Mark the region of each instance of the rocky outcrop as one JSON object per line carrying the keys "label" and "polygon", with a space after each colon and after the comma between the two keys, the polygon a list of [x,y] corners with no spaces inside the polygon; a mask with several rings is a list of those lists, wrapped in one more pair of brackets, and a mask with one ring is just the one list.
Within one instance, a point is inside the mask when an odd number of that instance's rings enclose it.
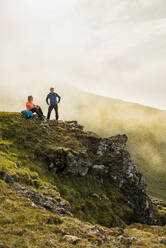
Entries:
{"label": "rocky outcrop", "polygon": [[89,135],[85,132],[80,127],[76,122],[71,123],[74,125],[75,130],[75,134],[78,140],[82,142],[86,147],[86,151],[78,153],[76,153],[70,149],[66,150],[62,149],[58,149],[47,155],[47,159],[49,162],[49,170],[55,173],[61,172],[59,173],[71,174],[77,176],[85,176],[90,173],[100,181],[103,182],[105,178],[109,178],[120,190],[125,195],[127,204],[133,211],[133,221],[150,224],[157,224],[158,222],[154,214],[154,206],[146,193],[146,182],[144,176],[140,173],[138,171],[136,166],[133,162],[128,151],[126,149],[126,143],[128,139],[126,135],[118,135],[113,137],[107,138],[102,138]]}
{"label": "rocky outcrop", "polygon": [[60,198],[60,197],[56,199],[55,198],[46,196],[42,194],[31,188],[21,186],[19,183],[15,182],[13,178],[5,172],[4,171],[0,171],[0,179],[4,180],[7,184],[9,184],[14,191],[19,195],[30,200],[32,202],[32,206],[36,206],[50,211],[54,213],[56,213],[62,216],[72,216],[71,209],[71,208],[68,202]]}
{"label": "rocky outcrop", "polygon": [[[121,190],[125,195],[128,202],[129,206],[133,209],[134,213],[135,220],[144,223],[153,224],[157,224],[157,220],[154,215],[154,207],[150,199],[146,193],[146,183],[145,179],[143,175],[137,171],[137,167],[136,166],[131,159],[129,152],[124,148],[126,148],[127,136],[125,135],[119,135],[101,140],[97,152],[98,156],[104,160],[107,158],[108,161],[103,168],[105,176],[111,178],[114,182]],[[94,166],[93,169],[97,169]]]}

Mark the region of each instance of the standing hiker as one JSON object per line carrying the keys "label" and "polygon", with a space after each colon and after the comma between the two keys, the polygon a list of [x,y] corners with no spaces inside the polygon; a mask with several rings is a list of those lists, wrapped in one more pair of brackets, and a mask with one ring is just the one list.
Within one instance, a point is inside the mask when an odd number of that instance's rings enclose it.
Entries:
{"label": "standing hiker", "polygon": [[26,108],[27,110],[32,112],[33,113],[37,113],[37,114],[40,118],[44,120],[44,116],[42,110],[40,106],[34,104],[33,99],[33,97],[32,96],[28,96],[28,102],[26,104]]}
{"label": "standing hiker", "polygon": [[51,113],[54,108],[55,112],[56,119],[57,121],[59,117],[58,112],[58,103],[60,102],[61,98],[58,94],[54,92],[54,88],[52,87],[50,88],[50,92],[47,96],[46,99],[46,103],[49,105],[48,110],[47,118],[49,121]]}

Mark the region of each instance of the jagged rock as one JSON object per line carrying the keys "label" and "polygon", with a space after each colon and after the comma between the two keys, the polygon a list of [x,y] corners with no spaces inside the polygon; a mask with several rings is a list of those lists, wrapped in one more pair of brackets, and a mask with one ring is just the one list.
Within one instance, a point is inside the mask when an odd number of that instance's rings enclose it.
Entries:
{"label": "jagged rock", "polygon": [[62,149],[58,149],[52,156],[52,153],[49,157],[49,154],[47,155],[50,162],[48,168],[49,166],[49,170],[53,172],[53,173],[62,172],[65,174],[72,174],[76,176],[85,176],[88,172],[89,168],[93,165],[92,164],[89,158],[84,154],[75,154],[70,151],[65,151]]}
{"label": "jagged rock", "polygon": [[68,156],[67,159],[67,165],[64,171],[65,175],[66,173],[70,173],[77,176],[77,175],[84,176],[88,173],[89,168],[92,166],[91,162],[87,156],[86,158],[83,154],[82,157],[80,154],[80,157],[72,155],[73,156]]}
{"label": "jagged rock", "polygon": [[[125,150],[127,139],[127,135],[116,135],[118,136],[108,138],[106,139],[102,139],[99,144],[97,154],[104,162],[108,157],[108,162],[106,162],[105,166],[107,169],[107,173],[104,173],[105,176],[109,176],[114,182],[121,190],[126,197],[130,203],[130,205],[134,211],[135,220],[141,222],[141,223],[156,224],[158,220],[154,216],[154,210],[153,205],[151,201],[146,193],[146,183],[145,179],[142,174],[138,173],[136,166],[131,159],[130,155],[126,149]],[[99,167],[101,168],[105,169],[104,167]]]}
{"label": "jagged rock", "polygon": [[53,171],[54,173],[58,171],[62,171],[66,168],[67,164],[67,156],[68,156],[70,152],[68,151],[64,151],[66,150],[60,148],[58,149],[54,151],[55,150],[51,150],[46,154],[47,160],[48,158],[49,163],[48,167],[50,171]]}
{"label": "jagged rock", "polygon": [[68,241],[72,243],[73,244],[75,244],[79,242],[80,240],[81,239],[76,236],[70,235],[65,235],[63,238],[63,239]]}
{"label": "jagged rock", "polygon": [[92,169],[92,173],[95,175],[104,175],[108,173],[108,170],[106,166],[104,165],[93,165]]}
{"label": "jagged rock", "polygon": [[72,216],[71,212],[71,208],[69,204],[63,200],[57,200],[51,197],[44,196],[44,195],[32,189],[26,187],[22,187],[20,184],[16,183],[13,184],[13,189],[20,195],[28,199],[37,206],[41,207],[50,211],[56,213],[60,215],[67,215]]}
{"label": "jagged rock", "polygon": [[5,172],[4,171],[0,171],[0,178],[10,185],[12,185],[12,189],[15,190],[16,193],[23,197],[28,199],[32,202],[32,206],[36,207],[37,206],[50,211],[56,213],[60,215],[64,215],[73,216],[71,212],[71,208],[68,202],[63,200],[64,199],[57,198],[59,199],[53,199],[55,198],[45,196],[42,194],[33,189],[26,187],[21,186],[19,183],[14,182],[13,178]]}
{"label": "jagged rock", "polygon": [[121,227],[120,230],[119,228],[115,234],[115,236],[120,236],[124,234],[124,231]]}
{"label": "jagged rock", "polygon": [[166,245],[166,238],[159,238],[158,241],[158,243],[162,245]]}
{"label": "jagged rock", "polygon": [[127,140],[128,139],[126,135],[125,134],[123,135],[118,135],[113,137],[107,138],[101,140],[99,145],[98,148],[97,154],[101,156],[108,155],[108,153],[111,153],[111,156],[114,157],[119,157],[121,155],[120,151],[125,148]]}
{"label": "jagged rock", "polygon": [[84,126],[83,126],[77,123],[79,122],[76,121],[67,121],[67,123],[74,127],[79,129],[82,130],[84,129]]}
{"label": "jagged rock", "polygon": [[100,171],[105,169],[105,166],[103,165],[94,165],[93,168],[93,170],[99,170]]}
{"label": "jagged rock", "polygon": [[96,235],[100,234],[100,233],[97,227],[95,226],[90,226],[88,230],[88,233],[91,234]]}
{"label": "jagged rock", "polygon": [[89,237],[90,235],[89,242],[90,240],[93,244],[100,245],[106,242],[107,242],[109,235],[107,234],[105,234],[104,230],[102,228],[98,229],[97,226],[93,226],[89,227],[88,231]]}
{"label": "jagged rock", "polygon": [[102,198],[108,201],[110,201],[110,200],[105,194],[101,196],[103,197]]}
{"label": "jagged rock", "polygon": [[96,198],[101,200],[101,198],[98,194],[94,193],[92,193],[92,196]]}
{"label": "jagged rock", "polygon": [[125,247],[129,247],[134,243],[132,242],[136,242],[138,239],[135,237],[125,237],[124,235],[120,235],[119,237],[118,235],[117,242],[118,240],[120,244],[125,245]]}
{"label": "jagged rock", "polygon": [[[85,135],[77,136],[86,144],[87,148],[87,152],[83,153],[75,153],[71,150],[59,149],[48,154],[47,154],[49,162],[49,169],[54,173],[61,172],[65,174],[72,174],[76,176],[85,176],[89,173],[97,177],[100,177],[101,182],[106,177],[113,181],[126,197],[126,201],[133,210],[133,219],[138,222],[150,224],[157,224],[157,220],[154,214],[154,207],[151,201],[146,193],[146,183],[145,179],[142,174],[137,171],[137,167],[133,162],[128,151],[126,149],[126,143],[128,139],[126,135],[119,135],[108,138],[99,138],[95,136],[90,136],[90,138]],[[71,122],[71,125],[77,126],[78,124],[75,122]]]}

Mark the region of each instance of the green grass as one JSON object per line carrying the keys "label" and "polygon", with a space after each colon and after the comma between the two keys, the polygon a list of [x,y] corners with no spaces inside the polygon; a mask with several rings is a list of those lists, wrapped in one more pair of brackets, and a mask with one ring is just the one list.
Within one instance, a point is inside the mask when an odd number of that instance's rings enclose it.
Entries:
{"label": "green grass", "polygon": [[64,198],[70,202],[73,210],[74,215],[84,221],[87,221],[92,223],[96,223],[110,227],[111,226],[125,226],[125,224],[130,222],[132,218],[132,210],[126,206],[125,198],[118,190],[113,184],[111,184],[110,180],[105,180],[104,185],[99,185],[91,175],[84,177],[79,177],[59,175],[55,177],[55,182],[58,190]]}

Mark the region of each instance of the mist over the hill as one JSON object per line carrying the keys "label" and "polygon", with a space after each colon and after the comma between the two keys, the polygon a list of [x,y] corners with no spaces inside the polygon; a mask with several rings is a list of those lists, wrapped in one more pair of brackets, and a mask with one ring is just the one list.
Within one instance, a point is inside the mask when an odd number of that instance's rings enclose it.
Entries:
{"label": "mist over the hill", "polygon": [[42,93],[45,89],[51,87],[45,82],[56,81],[70,83],[79,88],[96,94],[121,99],[132,102],[136,102],[164,109],[165,107],[165,90],[166,72],[165,68],[166,42],[166,0],[153,0],[149,1],[141,0],[95,0],[97,1],[81,0],[0,0],[0,28],[1,32],[0,49],[0,84],[4,90],[1,90],[2,96],[10,90],[15,96],[15,98],[27,95],[33,91],[36,96],[36,89],[38,92],[37,97],[42,95]]}

